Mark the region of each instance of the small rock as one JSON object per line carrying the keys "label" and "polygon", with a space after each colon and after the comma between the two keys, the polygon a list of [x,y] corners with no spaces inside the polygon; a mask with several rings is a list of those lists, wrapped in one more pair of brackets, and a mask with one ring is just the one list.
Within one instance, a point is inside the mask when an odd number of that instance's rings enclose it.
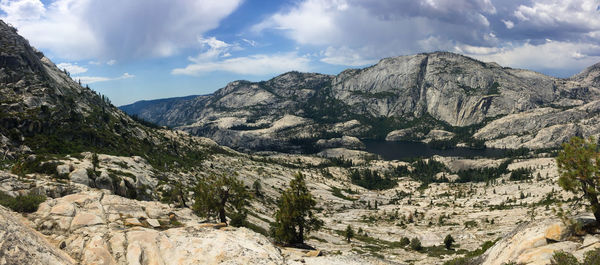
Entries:
{"label": "small rock", "polygon": [[154,219],[148,219],[146,220],[151,227],[155,228],[159,228],[161,226],[158,220]]}
{"label": "small rock", "polygon": [[314,257],[321,256],[321,250],[312,250],[307,252],[306,252],[305,256],[308,257]]}
{"label": "small rock", "polygon": [[143,224],[136,218],[128,218],[124,220],[124,225],[127,226],[143,226]]}

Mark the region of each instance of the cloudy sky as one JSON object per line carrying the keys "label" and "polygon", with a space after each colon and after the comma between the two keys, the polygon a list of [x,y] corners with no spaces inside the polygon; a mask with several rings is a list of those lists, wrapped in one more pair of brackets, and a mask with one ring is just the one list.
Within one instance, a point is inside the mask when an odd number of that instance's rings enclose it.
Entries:
{"label": "cloudy sky", "polygon": [[335,74],[346,68],[367,66],[387,57],[434,51],[451,51],[512,67],[525,68],[560,77],[566,77],[600,61],[600,0],[223,0],[0,0],[0,18],[13,25],[36,47],[42,51],[60,67],[69,70],[72,76],[111,98],[116,105],[127,104],[138,100],[210,93],[231,81],[241,79],[256,81],[265,80],[289,70]]}

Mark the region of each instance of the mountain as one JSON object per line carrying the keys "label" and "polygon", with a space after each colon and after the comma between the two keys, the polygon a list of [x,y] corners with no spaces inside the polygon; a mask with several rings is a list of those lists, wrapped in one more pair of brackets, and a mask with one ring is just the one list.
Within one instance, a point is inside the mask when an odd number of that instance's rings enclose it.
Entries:
{"label": "mountain", "polygon": [[[178,97],[161,99],[153,100],[143,100],[135,102],[131,104],[121,106],[118,108],[127,113],[144,116],[155,116],[156,112],[164,112],[169,109],[173,109],[173,105],[178,104],[181,102],[186,102],[195,99],[199,95],[190,95],[192,96]],[[170,126],[170,124],[164,124],[164,122],[160,122],[167,126]],[[146,111],[152,111],[149,113],[143,113]]]}
{"label": "mountain", "polygon": [[[540,148],[537,144],[527,144],[527,139],[520,141],[509,139],[499,143],[491,141],[511,135],[502,128],[492,137],[479,131],[493,120],[521,113],[534,113],[538,110],[563,111],[590,103],[600,99],[600,67],[594,66],[571,78],[563,79],[548,76],[532,71],[502,67],[495,63],[486,63],[461,55],[445,52],[436,52],[415,55],[387,58],[368,68],[347,70],[335,76],[312,73],[289,72],[267,81],[258,82],[236,81],[210,95],[177,101],[172,104],[149,104],[138,110],[128,112],[146,120],[210,138],[221,144],[244,149],[259,150],[265,149],[282,150],[313,149],[318,140],[337,139],[343,136],[396,140],[420,140],[431,141],[430,132],[442,130],[454,135],[452,142],[470,145],[478,141],[483,141],[494,147],[502,146]],[[582,134],[588,136],[599,132],[581,128],[574,131],[570,130],[566,135]],[[558,146],[562,139],[552,139],[545,147]],[[577,116],[579,120],[597,114],[594,108],[589,114]],[[536,129],[541,130],[547,126],[537,124]],[[521,126],[521,134],[527,127]],[[538,132],[529,130],[529,135]]]}
{"label": "mountain", "polygon": [[111,104],[109,99],[78,83],[71,79],[67,72],[60,70],[44,55],[29,45],[28,41],[19,36],[16,29],[0,21],[0,147],[4,159],[17,160],[30,153],[43,154],[71,154],[87,151],[117,155],[137,155],[143,157],[155,166],[164,167],[176,160],[180,163],[190,162],[205,155],[204,151],[165,137],[165,132],[142,125]]}

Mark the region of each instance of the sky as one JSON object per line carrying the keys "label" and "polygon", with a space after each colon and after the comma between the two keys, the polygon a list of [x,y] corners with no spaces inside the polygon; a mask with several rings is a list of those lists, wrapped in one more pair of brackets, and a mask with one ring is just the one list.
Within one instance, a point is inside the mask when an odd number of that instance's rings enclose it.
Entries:
{"label": "sky", "polygon": [[449,51],[510,67],[528,69],[559,77],[568,77],[600,61],[600,0],[221,0],[0,0],[0,19],[16,27],[21,34],[61,68],[69,71],[73,79],[78,80],[110,98],[116,106],[141,100],[211,93],[234,80],[265,81],[290,70],[336,74],[347,68],[361,68],[378,62],[381,58],[437,51]]}

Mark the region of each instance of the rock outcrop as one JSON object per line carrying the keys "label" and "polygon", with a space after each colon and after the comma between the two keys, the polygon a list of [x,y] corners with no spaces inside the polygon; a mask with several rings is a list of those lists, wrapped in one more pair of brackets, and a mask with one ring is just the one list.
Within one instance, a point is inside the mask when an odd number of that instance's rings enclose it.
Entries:
{"label": "rock outcrop", "polygon": [[221,227],[217,225],[206,224],[187,208],[173,208],[157,202],[144,202],[132,200],[100,192],[95,191],[75,194],[44,202],[36,213],[28,217],[40,232],[47,235],[77,261],[82,264],[283,264],[284,260],[279,250],[261,235],[244,228]]}
{"label": "rock outcrop", "polygon": [[561,221],[557,219],[540,221],[521,224],[497,243],[480,257],[481,265],[499,265],[514,262],[518,264],[546,265],[551,263],[554,252],[561,251],[568,253],[574,253],[581,263],[584,257],[583,253],[600,248],[600,238],[596,235],[586,235],[579,238]]}
{"label": "rock outcrop", "polygon": [[19,264],[46,265],[46,264],[67,265],[73,265],[78,263],[58,248],[49,243],[43,236],[36,231],[28,227],[19,215],[1,206],[0,207],[0,264],[4,265]]}

